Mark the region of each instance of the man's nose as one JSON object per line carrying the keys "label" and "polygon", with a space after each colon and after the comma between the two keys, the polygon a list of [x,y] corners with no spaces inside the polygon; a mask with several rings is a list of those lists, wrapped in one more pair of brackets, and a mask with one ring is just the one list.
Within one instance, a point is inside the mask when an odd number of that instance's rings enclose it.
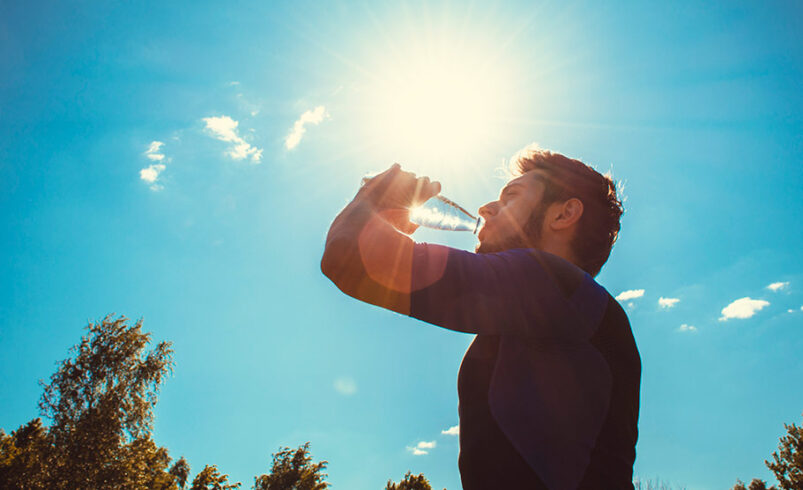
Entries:
{"label": "man's nose", "polygon": [[480,216],[487,220],[490,217],[496,215],[498,211],[497,202],[491,202],[484,205],[479,208],[478,212]]}

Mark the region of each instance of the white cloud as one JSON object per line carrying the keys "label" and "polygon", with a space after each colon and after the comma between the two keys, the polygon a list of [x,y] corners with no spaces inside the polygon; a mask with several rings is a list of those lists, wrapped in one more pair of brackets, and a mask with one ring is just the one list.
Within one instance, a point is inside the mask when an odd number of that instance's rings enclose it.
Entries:
{"label": "white cloud", "polygon": [[335,390],[339,393],[343,395],[348,396],[355,394],[357,391],[357,387],[356,383],[353,378],[347,377],[340,377],[335,380],[333,385]]}
{"label": "white cloud", "polygon": [[642,297],[646,291],[643,289],[638,289],[636,290],[630,290],[624,291],[615,297],[616,301],[625,301]]}
{"label": "white cloud", "polygon": [[668,309],[674,307],[680,300],[677,298],[670,298],[660,297],[658,301],[659,305],[663,308]]}
{"label": "white cloud", "polygon": [[160,173],[164,171],[166,167],[164,164],[152,164],[147,167],[140,170],[140,179],[150,184],[151,190],[156,191],[160,190],[164,187],[157,183]]}
{"label": "white cloud", "polygon": [[152,184],[156,182],[160,173],[166,169],[165,165],[161,164],[151,164],[146,168],[140,169],[140,178],[144,181]]}
{"label": "white cloud", "polygon": [[147,158],[153,161],[161,161],[165,158],[164,154],[160,153],[160,149],[164,144],[164,142],[158,141],[152,141],[149,146],[145,153]]}
{"label": "white cloud", "polygon": [[775,282],[765,287],[774,292],[776,292],[789,286],[790,282]]}
{"label": "white cloud", "polygon": [[458,436],[459,434],[459,425],[456,425],[444,430],[441,431],[441,434],[453,436]]}
{"label": "white cloud", "polygon": [[239,142],[241,138],[237,134],[237,130],[238,122],[227,116],[222,116],[218,117],[214,117],[202,118],[206,124],[206,129],[216,138],[222,141],[229,142]]}
{"label": "white cloud", "polygon": [[328,115],[324,106],[319,106],[312,110],[308,110],[302,114],[298,120],[294,124],[293,128],[284,141],[286,149],[291,150],[299,144],[303,136],[306,131],[305,124],[312,124],[317,125]]}
{"label": "white cloud", "polygon": [[168,163],[170,159],[166,159],[164,154],[161,151],[162,145],[163,147],[165,142],[153,140],[148,146],[144,154],[148,159],[154,162],[147,167],[140,169],[140,179],[149,184],[151,190],[156,191],[163,189],[162,185],[158,183],[159,176],[166,168],[165,163]]}
{"label": "white cloud", "polygon": [[682,324],[679,328],[678,330],[682,332],[696,332],[697,330],[698,329],[694,326],[685,324]]}
{"label": "white cloud", "polygon": [[262,156],[263,150],[252,145],[245,141],[238,133],[238,122],[227,116],[221,116],[219,117],[208,117],[202,119],[206,124],[206,129],[208,133],[218,140],[231,143],[230,148],[225,154],[235,160],[241,160],[250,157],[251,160],[256,163],[260,162]]}
{"label": "white cloud", "polygon": [[734,301],[721,310],[722,316],[719,320],[724,321],[734,318],[741,319],[751,318],[757,312],[770,304],[770,303],[764,300],[756,300],[748,297],[744,297]]}
{"label": "white cloud", "polygon": [[430,449],[434,449],[436,446],[436,441],[419,441],[416,446],[407,446],[407,450],[411,452],[414,455],[424,455],[428,454]]}

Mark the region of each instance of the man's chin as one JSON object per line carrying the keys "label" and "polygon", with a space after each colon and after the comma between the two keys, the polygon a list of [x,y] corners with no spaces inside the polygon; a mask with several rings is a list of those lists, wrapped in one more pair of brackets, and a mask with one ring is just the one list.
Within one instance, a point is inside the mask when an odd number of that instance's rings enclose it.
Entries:
{"label": "man's chin", "polygon": [[482,254],[503,252],[507,250],[523,248],[529,248],[533,245],[527,243],[523,240],[519,239],[512,239],[508,240],[503,240],[502,242],[490,241],[480,241],[475,247],[475,253]]}
{"label": "man's chin", "polygon": [[485,241],[478,243],[475,247],[475,253],[481,254],[494,253],[500,252],[514,248],[520,248],[517,246],[505,246],[511,244],[503,244],[492,242]]}

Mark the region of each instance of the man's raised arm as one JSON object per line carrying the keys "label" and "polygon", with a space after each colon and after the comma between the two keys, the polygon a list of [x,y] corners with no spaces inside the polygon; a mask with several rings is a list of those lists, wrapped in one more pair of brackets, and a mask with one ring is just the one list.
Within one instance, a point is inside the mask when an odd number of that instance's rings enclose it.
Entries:
{"label": "man's raised arm", "polygon": [[[452,330],[475,334],[528,336],[586,340],[596,328],[607,304],[608,295],[588,274],[561,258],[538,250],[520,249],[496,253],[478,254],[437,245],[415,244],[408,235],[417,227],[409,221],[409,208],[438,194],[440,185],[406,172],[395,166],[364,184],[352,202],[335,218],[329,232],[321,264],[322,271],[343,292],[359,300],[398,312]],[[566,282],[563,289],[559,283]]]}
{"label": "man's raised arm", "polygon": [[440,192],[440,183],[430,183],[428,178],[416,178],[414,174],[402,171],[397,163],[391,168],[366,182],[354,198],[333,221],[327,236],[325,248],[321,263],[322,272],[343,292],[357,299],[407,315],[410,311],[411,278],[414,241],[405,233],[412,233],[417,226],[409,222],[409,208],[425,201]]}

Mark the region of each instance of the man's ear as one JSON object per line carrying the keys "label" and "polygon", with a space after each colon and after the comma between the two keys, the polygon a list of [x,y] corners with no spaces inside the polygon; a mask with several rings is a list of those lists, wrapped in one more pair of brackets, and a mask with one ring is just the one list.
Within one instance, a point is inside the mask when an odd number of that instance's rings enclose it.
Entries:
{"label": "man's ear", "polygon": [[554,230],[564,230],[569,228],[580,220],[584,210],[583,202],[577,198],[571,198],[564,202],[555,205],[555,211],[550,221],[549,226]]}

